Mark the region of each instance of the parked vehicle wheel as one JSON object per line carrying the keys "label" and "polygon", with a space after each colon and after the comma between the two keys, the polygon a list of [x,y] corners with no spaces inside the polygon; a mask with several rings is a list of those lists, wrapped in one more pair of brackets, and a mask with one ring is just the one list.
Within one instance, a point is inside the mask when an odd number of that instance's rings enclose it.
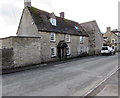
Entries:
{"label": "parked vehicle wheel", "polygon": [[109,55],[112,55],[112,52],[110,51]]}
{"label": "parked vehicle wheel", "polygon": [[104,56],[103,52],[101,55]]}

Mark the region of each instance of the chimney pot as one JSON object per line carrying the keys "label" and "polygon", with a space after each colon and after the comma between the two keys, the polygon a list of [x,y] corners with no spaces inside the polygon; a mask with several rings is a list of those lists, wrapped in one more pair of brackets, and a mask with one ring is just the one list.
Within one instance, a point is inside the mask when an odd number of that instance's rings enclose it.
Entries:
{"label": "chimney pot", "polygon": [[31,0],[24,0],[24,7],[31,7]]}
{"label": "chimney pot", "polygon": [[60,17],[63,18],[64,18],[65,14],[64,16],[64,12],[60,12]]}
{"label": "chimney pot", "polygon": [[111,32],[111,27],[107,27],[107,32]]}

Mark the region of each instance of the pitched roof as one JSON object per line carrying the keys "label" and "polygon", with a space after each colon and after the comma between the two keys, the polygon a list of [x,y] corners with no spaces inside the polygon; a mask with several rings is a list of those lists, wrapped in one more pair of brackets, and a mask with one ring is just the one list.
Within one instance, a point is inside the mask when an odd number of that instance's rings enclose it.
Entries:
{"label": "pitched roof", "polygon": [[112,30],[111,32],[117,36],[120,37],[120,31],[116,30]]}
{"label": "pitched roof", "polygon": [[63,18],[56,16],[55,15],[56,19],[56,26],[52,26],[49,20],[50,18],[50,13],[49,13],[45,11],[43,11],[33,7],[28,7],[28,11],[29,10],[31,15],[33,19],[35,24],[36,24],[37,28],[39,31],[52,32],[60,33],[71,34],[75,35],[88,36],[88,35],[84,30],[83,31],[81,26],[81,29],[76,29],[75,26],[79,27],[79,24],[76,22]]}
{"label": "pitched roof", "polygon": [[91,35],[89,34],[94,32],[92,31],[96,31],[95,30],[101,33],[102,34],[98,25],[96,21],[97,20],[92,20],[94,21],[85,22],[80,24],[80,25],[87,33],[87,34]]}

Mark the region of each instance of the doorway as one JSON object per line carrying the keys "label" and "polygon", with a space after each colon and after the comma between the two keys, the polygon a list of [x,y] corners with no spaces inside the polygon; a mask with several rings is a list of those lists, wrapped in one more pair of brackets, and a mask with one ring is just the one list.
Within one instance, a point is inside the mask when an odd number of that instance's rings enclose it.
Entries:
{"label": "doorway", "polygon": [[59,60],[63,60],[67,59],[67,46],[68,46],[64,40],[60,41],[57,46],[58,53],[57,51],[58,55]]}

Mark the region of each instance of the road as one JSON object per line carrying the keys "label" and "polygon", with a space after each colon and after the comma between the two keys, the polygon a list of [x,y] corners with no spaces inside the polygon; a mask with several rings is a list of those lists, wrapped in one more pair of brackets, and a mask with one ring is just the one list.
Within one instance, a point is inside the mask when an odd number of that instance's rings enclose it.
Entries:
{"label": "road", "polygon": [[46,67],[29,70],[18,72],[10,74],[6,74],[2,76],[2,95],[5,96],[83,96],[91,90],[97,85],[101,82],[108,77],[118,69],[118,56],[117,54],[114,56],[97,56],[80,58],[69,60],[64,62],[60,64],[54,64],[51,66],[46,66]]}

